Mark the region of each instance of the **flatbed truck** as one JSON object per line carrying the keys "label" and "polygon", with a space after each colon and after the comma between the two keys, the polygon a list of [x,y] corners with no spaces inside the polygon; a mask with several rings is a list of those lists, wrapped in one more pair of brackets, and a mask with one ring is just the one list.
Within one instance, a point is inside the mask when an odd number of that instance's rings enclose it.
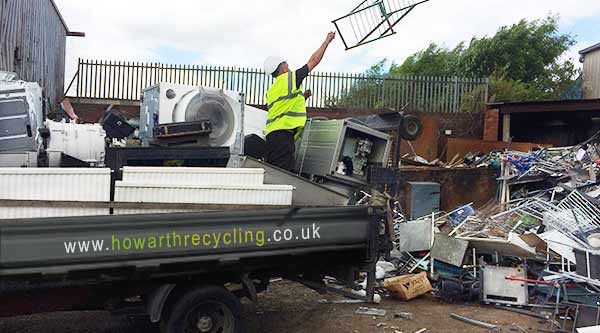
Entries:
{"label": "flatbed truck", "polygon": [[[257,294],[265,290],[273,278],[283,278],[299,282],[320,292],[338,290],[323,283],[324,277],[333,277],[352,288],[362,272],[367,272],[367,300],[373,300],[375,265],[388,240],[385,209],[365,206],[312,208],[294,207],[278,209],[240,210],[169,214],[79,217],[7,220],[0,221],[0,316],[11,316],[44,312],[105,309],[118,313],[134,313],[146,315],[154,323],[160,323],[161,331],[171,333],[194,332],[241,332],[243,325],[240,315],[240,298],[245,297],[256,302]],[[357,297],[352,292],[345,292],[349,296]]]}

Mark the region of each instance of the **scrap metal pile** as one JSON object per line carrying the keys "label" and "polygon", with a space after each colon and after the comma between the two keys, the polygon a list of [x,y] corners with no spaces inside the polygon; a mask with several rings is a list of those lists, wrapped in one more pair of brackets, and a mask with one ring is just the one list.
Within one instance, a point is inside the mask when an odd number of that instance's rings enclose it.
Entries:
{"label": "scrap metal pile", "polygon": [[[497,200],[476,209],[473,204],[468,204],[449,212],[437,212],[409,222],[398,203],[393,204],[394,248],[390,257],[377,264],[377,277],[380,281],[380,295],[409,300],[431,290],[427,276],[432,284],[435,295],[449,302],[477,301],[542,319],[544,324],[539,331],[556,332],[575,332],[579,328],[600,326],[600,182],[600,132],[589,140],[574,147],[547,149],[531,152],[506,151],[490,154],[473,161],[473,165],[495,164],[501,169]],[[470,318],[455,318],[478,326],[489,325]],[[415,287],[400,292],[398,280]]]}
{"label": "scrap metal pile", "polygon": [[600,131],[592,137],[576,146],[571,147],[545,148],[540,146],[538,150],[530,152],[524,152],[512,150],[502,151],[495,151],[485,154],[478,152],[470,152],[461,157],[457,155],[445,162],[439,159],[429,161],[420,156],[413,150],[412,154],[406,154],[402,156],[402,162],[406,165],[452,168],[467,168],[490,167],[501,168],[504,163],[510,163],[513,167],[512,176],[521,181],[527,181],[546,176],[557,178],[572,176],[585,180],[592,176],[590,171],[591,167],[597,169],[600,164],[600,147],[597,143],[600,139]]}

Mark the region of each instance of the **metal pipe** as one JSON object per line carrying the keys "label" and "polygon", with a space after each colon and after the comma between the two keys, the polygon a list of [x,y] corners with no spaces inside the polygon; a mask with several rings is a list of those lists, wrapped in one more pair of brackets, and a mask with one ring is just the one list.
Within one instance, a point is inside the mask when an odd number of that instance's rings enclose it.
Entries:
{"label": "metal pipe", "polygon": [[451,312],[450,317],[453,319],[461,321],[468,324],[480,327],[491,330],[498,330],[498,326],[484,322],[465,317],[459,315]]}

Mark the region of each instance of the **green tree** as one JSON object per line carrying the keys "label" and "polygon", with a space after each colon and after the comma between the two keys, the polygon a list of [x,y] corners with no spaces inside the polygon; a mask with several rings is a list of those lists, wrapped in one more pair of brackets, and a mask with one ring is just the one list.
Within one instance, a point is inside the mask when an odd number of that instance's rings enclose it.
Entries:
{"label": "green tree", "polygon": [[[379,74],[392,76],[407,75],[457,77],[491,77],[489,94],[491,101],[511,101],[559,99],[573,86],[579,73],[571,59],[562,61],[561,56],[576,43],[572,34],[561,34],[559,30],[558,16],[550,16],[545,18],[531,21],[522,20],[515,24],[501,27],[493,36],[475,37],[468,43],[462,42],[452,49],[432,43],[425,49],[410,56],[400,65],[392,64],[387,74],[382,72],[385,62],[378,63],[367,72],[368,75]],[[357,91],[364,92],[364,88],[357,87]],[[352,93],[345,97],[353,97]],[[368,89],[374,89],[371,85]]]}
{"label": "green tree", "polygon": [[393,64],[390,69],[389,74],[394,76],[399,75],[413,75],[436,76],[456,76],[458,67],[461,56],[464,51],[464,43],[459,44],[455,49],[449,50],[434,43],[432,43],[424,50],[416,53],[410,56],[399,66]]}
{"label": "green tree", "polygon": [[559,33],[558,16],[551,16],[544,19],[531,21],[522,20],[514,25],[501,27],[493,37],[473,38],[460,57],[459,64],[459,71],[468,75],[480,77],[485,76],[490,76],[497,72],[502,71],[507,79],[528,83],[534,83],[538,80],[546,78],[552,75],[553,66],[558,64],[562,54],[576,43],[572,35]]}

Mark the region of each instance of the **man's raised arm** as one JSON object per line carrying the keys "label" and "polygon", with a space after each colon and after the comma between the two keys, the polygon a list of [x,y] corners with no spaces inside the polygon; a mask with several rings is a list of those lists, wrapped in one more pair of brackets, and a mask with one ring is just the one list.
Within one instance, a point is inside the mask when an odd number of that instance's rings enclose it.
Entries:
{"label": "man's raised arm", "polygon": [[307,63],[308,69],[310,73],[321,61],[323,57],[326,50],[331,42],[335,37],[335,32],[329,32],[326,38],[326,39],[320,47],[311,57]]}

